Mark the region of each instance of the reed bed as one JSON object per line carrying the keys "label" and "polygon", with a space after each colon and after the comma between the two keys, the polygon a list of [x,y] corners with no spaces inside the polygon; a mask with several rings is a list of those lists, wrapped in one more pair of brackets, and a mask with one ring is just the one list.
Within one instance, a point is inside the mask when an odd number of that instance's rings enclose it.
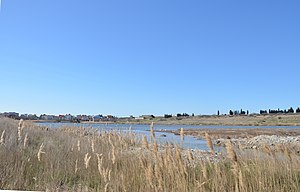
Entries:
{"label": "reed bed", "polygon": [[282,146],[281,150],[274,151],[266,146],[263,150],[239,150],[229,140],[226,145],[227,151],[216,153],[212,145],[211,139],[207,133],[206,137],[211,152],[199,152],[200,155],[171,144],[159,145],[155,138],[155,133],[151,124],[151,140],[147,141],[146,137],[139,137],[131,131],[124,132],[116,131],[101,131],[90,129],[70,127],[66,127],[59,129],[48,129],[24,122],[20,122],[2,118],[0,122],[1,143],[0,148],[0,189],[51,191],[300,191],[300,167],[298,149]]}

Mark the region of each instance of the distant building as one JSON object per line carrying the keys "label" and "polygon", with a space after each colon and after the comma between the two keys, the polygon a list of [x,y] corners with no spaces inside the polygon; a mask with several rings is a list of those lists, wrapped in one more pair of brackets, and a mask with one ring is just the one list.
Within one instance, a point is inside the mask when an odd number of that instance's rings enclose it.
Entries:
{"label": "distant building", "polygon": [[66,115],[59,115],[58,118],[59,121],[63,121],[65,116]]}
{"label": "distant building", "polygon": [[35,114],[28,114],[28,120],[38,120],[39,119],[37,115]]}
{"label": "distant building", "polygon": [[112,115],[107,115],[106,118],[111,119],[116,118]]}
{"label": "distant building", "polygon": [[122,121],[132,121],[130,120],[135,119],[134,116],[130,115],[132,116],[126,117],[119,117],[118,119]]}
{"label": "distant building", "polygon": [[42,120],[50,120],[50,121],[54,120],[58,120],[58,116],[53,115],[49,115],[44,114],[40,115],[39,119],[40,118]]}
{"label": "distant building", "polygon": [[90,120],[89,116],[85,115],[77,115],[76,119],[77,117],[77,120],[84,121],[89,121]]}
{"label": "distant building", "polygon": [[96,115],[93,117],[94,121],[98,121],[97,122],[102,120],[103,119],[103,115]]}
{"label": "distant building", "polygon": [[104,117],[100,120],[103,121],[112,121],[116,119],[117,118],[112,115],[108,115]]}
{"label": "distant building", "polygon": [[67,121],[72,121],[74,117],[70,114],[66,114],[64,117],[64,120]]}
{"label": "distant building", "polygon": [[3,113],[4,117],[5,117],[17,119],[19,118],[19,113],[13,112],[5,112]]}
{"label": "distant building", "polygon": [[27,120],[28,118],[28,114],[21,114],[20,117],[20,119]]}

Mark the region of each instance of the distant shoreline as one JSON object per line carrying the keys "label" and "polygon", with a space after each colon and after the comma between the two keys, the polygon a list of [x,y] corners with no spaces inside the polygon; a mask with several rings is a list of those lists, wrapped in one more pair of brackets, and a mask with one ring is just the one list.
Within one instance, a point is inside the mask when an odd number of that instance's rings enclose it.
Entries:
{"label": "distant shoreline", "polygon": [[[182,118],[172,117],[170,118],[158,117],[146,119],[137,119],[139,120],[133,119],[127,120],[121,119],[115,119],[111,121],[101,121],[97,122],[89,121],[82,121],[79,123],[88,124],[136,124],[147,125],[152,123],[159,125],[188,125],[211,126],[300,126],[300,114],[275,114],[273,115],[251,115],[227,116],[218,116],[214,115],[210,116],[181,117]],[[42,120],[34,120],[31,122],[40,123],[55,123],[58,121]],[[59,123],[75,123],[77,122],[62,121]]]}

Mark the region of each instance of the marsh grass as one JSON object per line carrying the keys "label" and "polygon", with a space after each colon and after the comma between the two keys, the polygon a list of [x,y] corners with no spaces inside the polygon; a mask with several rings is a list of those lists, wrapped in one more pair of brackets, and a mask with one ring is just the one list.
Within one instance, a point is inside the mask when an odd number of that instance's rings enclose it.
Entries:
{"label": "marsh grass", "polygon": [[133,132],[103,131],[99,132],[93,129],[66,127],[59,129],[49,129],[23,122],[21,135],[18,130],[18,122],[8,119],[0,119],[0,133],[5,132],[3,138],[5,144],[0,146],[0,189],[40,190],[57,191],[300,191],[300,168],[299,157],[297,152],[298,148],[290,148],[283,146],[275,151],[267,147],[262,150],[239,150],[228,141],[227,154],[228,158],[220,154],[215,157],[212,153],[204,152],[199,155],[189,150],[185,150],[171,144],[158,145],[154,136],[149,143],[144,137],[137,137]]}

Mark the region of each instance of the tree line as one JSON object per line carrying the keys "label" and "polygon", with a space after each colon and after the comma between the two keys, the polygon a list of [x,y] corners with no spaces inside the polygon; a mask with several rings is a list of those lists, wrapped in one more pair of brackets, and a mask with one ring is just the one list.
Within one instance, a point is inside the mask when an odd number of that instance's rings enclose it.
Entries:
{"label": "tree line", "polygon": [[[270,109],[268,110],[260,110],[260,113],[261,115],[266,114],[287,114],[296,113],[300,113],[300,108],[298,107],[295,111],[291,106],[289,109],[285,109],[283,110],[278,108],[277,110]],[[244,111],[246,110],[240,109],[242,110],[230,110],[228,114],[229,115],[233,116],[234,115],[249,115],[249,110]],[[220,115],[220,111],[218,109],[217,113],[218,117]]]}
{"label": "tree line", "polygon": [[295,110],[291,107],[288,109],[286,109],[282,110],[278,108],[277,110],[272,110],[270,108],[267,112],[267,110],[260,110],[260,114],[278,114],[282,113],[284,114],[293,113],[297,112],[295,113],[300,113],[300,109],[299,107]]}

